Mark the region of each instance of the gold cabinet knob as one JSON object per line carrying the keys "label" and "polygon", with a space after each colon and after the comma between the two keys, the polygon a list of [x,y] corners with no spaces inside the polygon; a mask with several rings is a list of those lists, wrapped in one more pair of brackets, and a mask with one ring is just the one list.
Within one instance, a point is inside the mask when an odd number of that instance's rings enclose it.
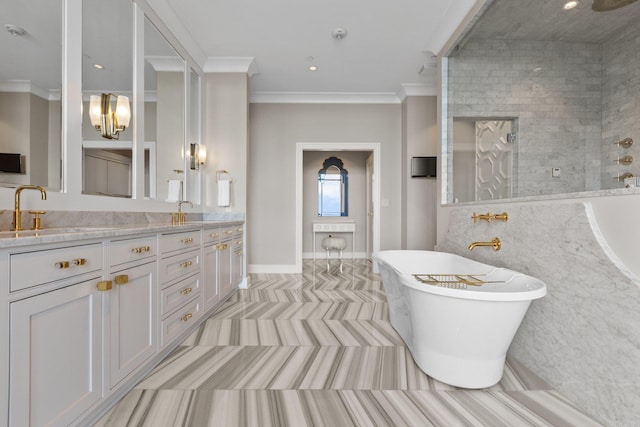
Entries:
{"label": "gold cabinet knob", "polygon": [[184,323],[185,322],[192,318],[193,317],[192,313],[190,313],[183,315],[181,319]]}
{"label": "gold cabinet knob", "polygon": [[187,295],[193,291],[194,290],[190,287],[189,287],[187,288],[186,288],[180,291],[181,294],[183,295]]}
{"label": "gold cabinet knob", "polygon": [[145,246],[143,247],[132,248],[131,251],[131,252],[139,254],[143,253],[150,252],[151,249],[150,246]]}
{"label": "gold cabinet knob", "polygon": [[112,289],[112,281],[99,281],[96,286],[99,292],[100,291],[108,291]]}
{"label": "gold cabinet knob", "polygon": [[185,261],[180,264],[180,267],[185,268],[187,268],[191,266],[192,265],[192,261]]}
{"label": "gold cabinet knob", "polygon": [[87,260],[83,258],[80,258],[72,260],[72,264],[77,266],[81,266],[86,264],[87,262]]}
{"label": "gold cabinet knob", "polygon": [[124,274],[125,275],[119,275],[114,277],[114,280],[116,284],[121,285],[128,283],[128,275]]}
{"label": "gold cabinet knob", "polygon": [[64,269],[69,268],[70,264],[68,261],[59,261],[54,264],[54,267],[58,269]]}
{"label": "gold cabinet knob", "polygon": [[185,244],[189,244],[193,242],[193,238],[184,238],[186,239],[182,239],[182,243]]}

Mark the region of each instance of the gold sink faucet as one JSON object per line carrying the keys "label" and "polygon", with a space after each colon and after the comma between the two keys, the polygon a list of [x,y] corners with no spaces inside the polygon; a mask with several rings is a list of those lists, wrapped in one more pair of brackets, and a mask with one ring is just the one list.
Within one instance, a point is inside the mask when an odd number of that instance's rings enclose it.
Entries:
{"label": "gold sink faucet", "polygon": [[191,208],[192,207],[194,207],[192,203],[188,201],[178,201],[178,212],[176,213],[172,213],[172,225],[177,225],[184,224],[186,221],[186,213],[182,212],[181,208],[183,204],[189,204]]}
{"label": "gold sink faucet", "polygon": [[41,199],[45,201],[47,197],[45,189],[41,186],[37,185],[22,185],[17,188],[15,192],[15,206],[13,214],[13,226],[12,231],[21,231],[22,229],[21,217],[20,200],[20,195],[23,190],[39,190],[41,193]]}
{"label": "gold sink faucet", "polygon": [[487,246],[491,247],[496,251],[500,250],[501,248],[501,242],[499,238],[495,237],[492,241],[488,242],[475,242],[471,243],[468,247],[469,250],[473,250],[475,247],[480,246]]}

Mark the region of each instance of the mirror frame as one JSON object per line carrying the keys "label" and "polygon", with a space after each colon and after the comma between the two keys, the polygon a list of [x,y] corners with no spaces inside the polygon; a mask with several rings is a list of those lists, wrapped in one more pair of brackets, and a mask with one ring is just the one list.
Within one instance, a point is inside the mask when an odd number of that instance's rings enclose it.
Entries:
{"label": "mirror frame", "polygon": [[[61,193],[82,196],[82,161],[83,153],[82,130],[82,37],[77,36],[82,33],[82,0],[63,0],[62,87],[62,178]],[[145,0],[132,0],[134,12],[133,50],[134,52],[132,112],[132,200],[144,200],[144,84],[144,22],[146,16],[183,60],[185,65],[184,93],[185,97],[184,119],[187,124],[188,115],[194,113],[188,109],[191,79],[187,78],[192,69],[201,77],[202,71],[200,66],[150,7]],[[185,124],[182,150],[187,154],[190,142],[201,141],[189,141]],[[190,188],[188,179],[202,181],[201,173],[190,177],[185,175],[185,188]],[[202,96],[199,97],[197,115],[201,115]],[[184,169],[188,168],[188,157],[184,158]],[[200,194],[194,194],[195,198],[200,199]],[[185,199],[192,196],[185,193]],[[199,93],[203,90],[200,86]]]}

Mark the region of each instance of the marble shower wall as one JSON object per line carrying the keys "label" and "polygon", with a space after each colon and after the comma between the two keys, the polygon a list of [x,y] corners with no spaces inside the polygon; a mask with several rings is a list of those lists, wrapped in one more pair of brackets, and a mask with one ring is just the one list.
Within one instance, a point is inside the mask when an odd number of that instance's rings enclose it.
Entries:
{"label": "marble shower wall", "polygon": [[[625,426],[636,425],[640,411],[640,314],[640,286],[623,274],[599,243],[602,239],[589,204],[577,201],[559,201],[510,204],[491,204],[445,208],[451,213],[447,237],[436,249],[498,266],[507,267],[539,278],[548,285],[548,295],[542,299],[533,302],[512,344],[510,354],[536,373],[592,416],[606,425]],[[480,213],[508,211],[509,222],[473,223],[473,211]],[[490,241],[494,236],[502,239],[502,248],[499,252],[483,246],[470,251],[466,247],[473,241]]]}

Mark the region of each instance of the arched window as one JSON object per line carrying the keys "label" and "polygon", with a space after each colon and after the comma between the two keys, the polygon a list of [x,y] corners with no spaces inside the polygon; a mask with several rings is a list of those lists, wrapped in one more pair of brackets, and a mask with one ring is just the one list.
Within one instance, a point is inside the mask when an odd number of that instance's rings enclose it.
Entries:
{"label": "arched window", "polygon": [[318,216],[348,216],[348,172],[344,167],[343,162],[339,159],[335,157],[330,157],[325,160],[323,164],[323,168],[318,171]]}

